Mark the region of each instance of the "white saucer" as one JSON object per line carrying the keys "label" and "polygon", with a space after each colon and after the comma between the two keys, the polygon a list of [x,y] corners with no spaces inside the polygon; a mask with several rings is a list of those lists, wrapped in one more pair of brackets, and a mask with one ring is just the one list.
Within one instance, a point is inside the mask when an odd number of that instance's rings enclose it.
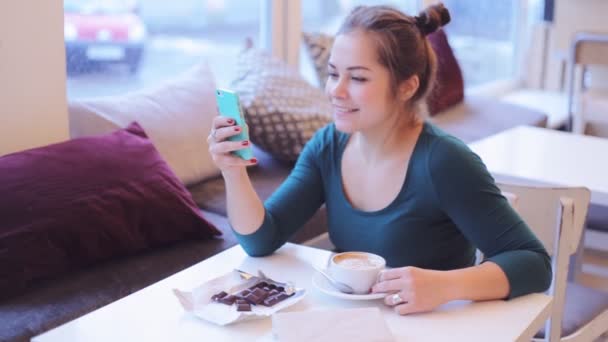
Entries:
{"label": "white saucer", "polygon": [[314,286],[322,292],[328,295],[339,298],[351,300],[372,300],[381,299],[387,295],[383,293],[363,294],[349,294],[343,293],[334,288],[325,277],[321,274],[315,270],[312,280]]}

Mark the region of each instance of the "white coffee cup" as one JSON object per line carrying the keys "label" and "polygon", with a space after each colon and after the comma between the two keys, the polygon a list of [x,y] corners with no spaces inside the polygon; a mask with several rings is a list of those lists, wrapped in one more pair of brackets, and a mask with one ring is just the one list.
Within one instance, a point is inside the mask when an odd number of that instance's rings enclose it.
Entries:
{"label": "white coffee cup", "polygon": [[356,294],[368,294],[371,288],[375,284],[379,272],[385,268],[386,262],[384,258],[375,254],[364,252],[344,252],[332,256],[329,263],[329,272],[333,279],[350,286]]}

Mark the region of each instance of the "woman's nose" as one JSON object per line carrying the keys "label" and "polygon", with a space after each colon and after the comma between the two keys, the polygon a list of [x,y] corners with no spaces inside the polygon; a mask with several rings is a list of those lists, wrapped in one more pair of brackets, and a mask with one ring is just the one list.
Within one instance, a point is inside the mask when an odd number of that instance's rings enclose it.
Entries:
{"label": "woman's nose", "polygon": [[329,89],[329,93],[332,97],[339,98],[343,98],[347,97],[347,88],[345,83],[346,83],[341,77],[340,79],[334,80],[329,79],[328,82]]}

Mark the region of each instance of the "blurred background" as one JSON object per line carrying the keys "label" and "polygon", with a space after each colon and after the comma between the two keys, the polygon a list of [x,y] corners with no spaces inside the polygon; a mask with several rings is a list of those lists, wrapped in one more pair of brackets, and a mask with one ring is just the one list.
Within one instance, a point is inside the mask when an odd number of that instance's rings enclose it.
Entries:
{"label": "blurred background", "polygon": [[[170,2],[163,0],[64,0],[65,33],[68,79],[68,98],[92,97],[118,94],[154,84],[173,76],[202,61],[209,63],[220,86],[227,86],[234,77],[235,60],[247,37],[252,37],[255,46],[259,43],[262,21],[271,16],[263,16],[264,0],[178,0]],[[527,8],[522,11],[520,0],[443,0],[454,18],[446,28],[450,41],[464,73],[467,87],[513,77],[519,24],[523,16],[536,16],[535,7],[539,7],[540,0],[528,0]],[[302,0],[300,16],[302,31],[334,33],[345,15],[356,5],[390,4],[410,14],[416,14],[422,7],[422,0],[381,1],[371,0]]]}

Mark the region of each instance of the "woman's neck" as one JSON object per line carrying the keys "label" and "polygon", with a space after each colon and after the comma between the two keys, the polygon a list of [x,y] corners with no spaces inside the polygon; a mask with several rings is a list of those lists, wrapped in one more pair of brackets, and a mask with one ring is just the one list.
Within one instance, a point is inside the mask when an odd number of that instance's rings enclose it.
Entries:
{"label": "woman's neck", "polygon": [[353,134],[353,141],[355,149],[360,153],[361,159],[370,165],[377,165],[383,161],[390,160],[401,157],[405,150],[412,150],[407,148],[415,145],[423,125],[423,120],[420,119],[410,120],[403,119],[410,115],[395,115],[393,120],[389,120],[381,125],[365,131],[360,131]]}

